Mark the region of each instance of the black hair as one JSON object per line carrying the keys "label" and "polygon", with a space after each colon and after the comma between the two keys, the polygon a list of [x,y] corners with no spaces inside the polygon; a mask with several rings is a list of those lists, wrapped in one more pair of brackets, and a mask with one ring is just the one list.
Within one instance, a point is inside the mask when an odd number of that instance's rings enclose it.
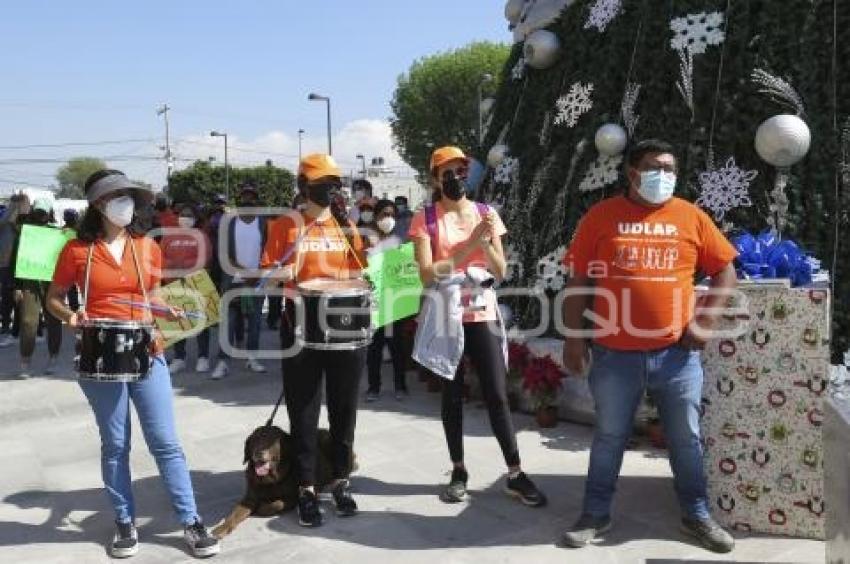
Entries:
{"label": "black hair", "polygon": [[[104,215],[91,201],[85,212],[80,219],[77,228],[77,238],[83,242],[91,243],[105,236],[104,223]],[[132,221],[125,229],[133,236],[143,236],[151,227],[150,219],[152,214],[145,212],[144,208],[151,204],[133,194],[136,209]],[[105,177],[116,174],[124,175],[122,171],[111,169],[103,169],[91,174],[85,182],[84,189],[86,194],[96,182]]]}
{"label": "black hair", "polygon": [[389,207],[393,208],[394,215],[398,215],[398,210],[396,204],[392,200],[386,199],[380,199],[374,207],[374,213],[376,217],[380,214],[383,209]]}
{"label": "black hair", "polygon": [[644,157],[648,154],[657,154],[661,153],[670,154],[676,157],[675,147],[670,143],[660,139],[653,138],[641,141],[632,146],[628,154],[627,161],[627,165],[632,168],[637,168]]}

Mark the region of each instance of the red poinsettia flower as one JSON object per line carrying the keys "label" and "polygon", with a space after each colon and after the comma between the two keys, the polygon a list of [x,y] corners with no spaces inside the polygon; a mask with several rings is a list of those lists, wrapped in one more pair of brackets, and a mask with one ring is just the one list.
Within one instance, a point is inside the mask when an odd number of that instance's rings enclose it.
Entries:
{"label": "red poinsettia flower", "polygon": [[531,358],[522,372],[522,382],[523,388],[532,394],[538,406],[551,405],[554,401],[557,393],[561,386],[562,380],[565,376],[557,364],[550,357],[546,356],[538,358]]}
{"label": "red poinsettia flower", "polygon": [[510,341],[508,345],[509,370],[515,370],[522,371],[528,363],[530,356],[531,356],[530,351],[526,345],[521,343]]}

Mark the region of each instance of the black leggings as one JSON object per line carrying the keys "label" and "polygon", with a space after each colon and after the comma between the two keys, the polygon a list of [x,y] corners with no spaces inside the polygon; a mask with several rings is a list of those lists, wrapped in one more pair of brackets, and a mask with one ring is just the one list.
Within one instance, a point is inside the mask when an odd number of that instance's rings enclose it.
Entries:
{"label": "black leggings", "polygon": [[[330,351],[303,349],[295,356],[283,360],[284,397],[290,423],[290,430],[295,446],[296,464],[300,486],[316,485],[318,445],[318,428],[322,396],[321,384],[324,376],[326,400],[332,448],[332,479],[346,479],[352,471],[351,466],[358,400],[360,379],[365,367],[366,347],[352,350]],[[288,312],[284,312],[281,325],[281,339],[284,349],[292,342],[292,326],[289,322]]]}
{"label": "black leggings", "polygon": [[[493,432],[499,443],[507,465],[514,466],[521,464],[507,397],[506,369],[501,344],[501,337],[494,333],[487,322],[464,323],[464,354],[468,356],[479,378],[484,401],[487,407]],[[442,420],[452,463],[463,463],[463,431],[462,427],[464,380],[463,370],[459,369],[453,381],[444,382],[442,397]]]}

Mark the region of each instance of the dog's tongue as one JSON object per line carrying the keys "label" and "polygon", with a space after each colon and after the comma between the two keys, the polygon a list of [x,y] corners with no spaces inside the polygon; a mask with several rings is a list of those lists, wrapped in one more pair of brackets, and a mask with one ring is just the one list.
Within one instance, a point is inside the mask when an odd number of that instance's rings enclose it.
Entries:
{"label": "dog's tongue", "polygon": [[267,461],[259,465],[255,465],[255,471],[256,475],[260,476],[264,476],[268,475],[271,469],[271,463]]}

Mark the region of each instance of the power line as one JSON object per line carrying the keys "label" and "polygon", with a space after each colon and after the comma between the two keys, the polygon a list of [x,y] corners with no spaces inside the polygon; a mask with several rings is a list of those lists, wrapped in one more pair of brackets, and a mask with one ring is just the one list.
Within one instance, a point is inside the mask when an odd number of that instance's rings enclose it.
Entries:
{"label": "power line", "polygon": [[51,144],[34,144],[26,145],[0,146],[0,150],[17,150],[39,148],[54,148],[78,146],[96,146],[122,144],[153,142],[158,140],[155,138],[141,138],[139,139],[132,139],[101,141],[79,142],[70,142]]}

